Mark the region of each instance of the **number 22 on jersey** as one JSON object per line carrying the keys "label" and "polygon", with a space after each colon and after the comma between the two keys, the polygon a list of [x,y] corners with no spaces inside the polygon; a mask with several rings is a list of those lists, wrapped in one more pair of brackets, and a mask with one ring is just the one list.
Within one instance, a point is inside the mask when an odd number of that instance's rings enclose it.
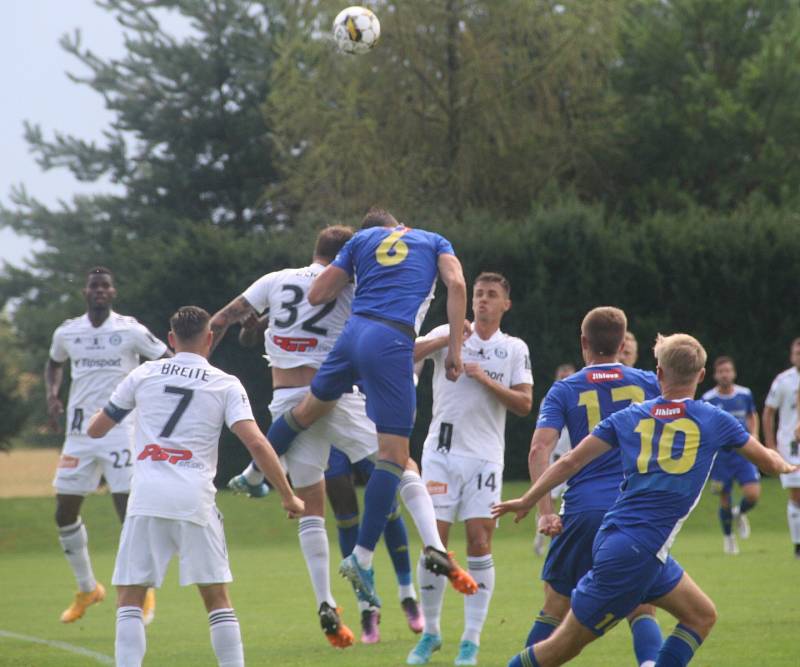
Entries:
{"label": "number 22 on jersey", "polygon": [[384,266],[394,266],[403,262],[408,255],[409,250],[407,244],[402,240],[402,236],[406,234],[409,230],[408,229],[394,230],[390,235],[385,238],[377,248],[375,252],[376,259],[378,263]]}

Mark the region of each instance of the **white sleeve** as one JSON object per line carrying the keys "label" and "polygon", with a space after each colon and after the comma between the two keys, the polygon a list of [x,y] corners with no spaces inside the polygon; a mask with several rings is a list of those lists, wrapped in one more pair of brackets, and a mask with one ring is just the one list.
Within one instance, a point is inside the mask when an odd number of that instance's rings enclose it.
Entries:
{"label": "white sleeve", "polygon": [[532,368],[529,349],[526,343],[520,339],[516,339],[513,351],[512,360],[511,379],[510,386],[525,384],[533,385],[533,381]]}
{"label": "white sleeve", "polygon": [[134,409],[136,404],[135,397],[136,390],[141,379],[147,368],[143,365],[138,367],[132,371],[119,383],[110,397],[109,402],[118,408],[127,411]]}
{"label": "white sleeve", "polygon": [[[445,324],[434,328],[427,334],[416,339],[417,342],[429,341],[438,338],[449,336],[449,324]],[[446,347],[435,351],[418,361],[424,361],[424,359],[434,359],[434,361],[444,353],[445,353],[447,348]]]}
{"label": "white sleeve", "polygon": [[141,356],[147,359],[152,360],[160,358],[166,352],[167,348],[166,344],[153,335],[146,326],[136,321],[132,329],[136,346],[137,353]]}
{"label": "white sleeve", "polygon": [[69,359],[69,353],[65,346],[61,327],[59,327],[54,332],[49,352],[49,356],[54,362],[63,363]]}
{"label": "white sleeve", "polygon": [[255,310],[257,313],[262,314],[269,306],[269,297],[278,272],[274,272],[263,276],[250,285],[241,295]]}
{"label": "white sleeve", "polygon": [[225,392],[225,423],[229,428],[239,421],[254,420],[254,418],[247,393],[239,380],[233,377]]}
{"label": "white sleeve", "polygon": [[780,376],[773,381],[765,402],[765,406],[770,408],[777,409],[780,407],[782,398],[781,393],[781,389]]}

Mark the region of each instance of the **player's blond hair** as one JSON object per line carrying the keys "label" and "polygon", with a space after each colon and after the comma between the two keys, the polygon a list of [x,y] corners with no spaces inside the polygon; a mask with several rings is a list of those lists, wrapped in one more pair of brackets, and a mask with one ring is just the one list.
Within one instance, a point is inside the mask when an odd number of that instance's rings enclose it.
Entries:
{"label": "player's blond hair", "polygon": [[699,341],[690,335],[679,333],[667,336],[658,335],[653,350],[659,367],[663,370],[666,380],[678,383],[688,383],[694,381],[698,373],[705,367],[707,359],[707,353]]}

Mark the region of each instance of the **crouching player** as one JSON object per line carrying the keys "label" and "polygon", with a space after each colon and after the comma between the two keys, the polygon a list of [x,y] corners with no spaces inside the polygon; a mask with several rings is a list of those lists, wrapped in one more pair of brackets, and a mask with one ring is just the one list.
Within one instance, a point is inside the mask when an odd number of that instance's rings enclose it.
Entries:
{"label": "crouching player", "polygon": [[255,423],[246,393],[239,380],[211,366],[207,360],[212,339],[207,312],[192,305],[179,309],[170,319],[169,341],[177,353],[175,358],[148,362],[135,369],[117,386],[106,407],[92,418],[87,431],[92,438],[102,437],[136,407],[136,431],[134,474],[126,518],[123,527],[113,577],[118,593],[115,653],[117,667],[138,667],[142,662],[146,648],[142,609],[147,587],[160,587],[173,554],[179,557],[181,585],[197,584],[209,616],[211,641],[219,666],[234,667],[244,666],[243,649],[238,621],[228,596],[227,585],[231,580],[221,516],[214,504],[218,441],[224,422],[243,442],[282,498],[282,504],[292,518],[303,512],[303,502],[293,494],[276,454]]}
{"label": "crouching player", "polygon": [[718,451],[734,448],[768,474],[789,473],[798,469],[755,440],[732,415],[693,397],[705,374],[706,352],[697,340],[683,333],[656,339],[657,374],[663,392],[659,397],[618,411],[600,423],[578,446],[547,470],[523,497],[498,504],[494,510],[495,517],[514,511],[519,522],[551,488],[575,474],[591,461],[617,447],[621,452],[625,478],[619,497],[607,513],[593,545],[593,568],[581,579],[572,594],[570,610],[561,626],[548,638],[511,659],[508,667],[550,667],[564,664],[578,655],[584,646],[606,633],[641,603],[649,601],[674,615],[679,623],[659,651],[655,667],[680,667],[687,665],[716,622],[715,605],[668,553],[679,529],[697,503]]}

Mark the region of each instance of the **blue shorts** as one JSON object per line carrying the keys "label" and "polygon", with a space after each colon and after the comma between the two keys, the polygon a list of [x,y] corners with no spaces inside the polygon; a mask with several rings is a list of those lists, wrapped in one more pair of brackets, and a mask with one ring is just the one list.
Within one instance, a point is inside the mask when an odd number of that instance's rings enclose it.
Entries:
{"label": "blue shorts", "polygon": [[414,339],[386,324],[356,315],[351,315],[335,345],[319,369],[310,386],[312,394],[321,401],[334,401],[358,382],[366,395],[366,411],[369,418],[375,423],[377,432],[409,437],[413,429],[416,401],[416,392],[413,380],[413,355]]}
{"label": "blue shorts", "polygon": [[664,564],[633,539],[613,526],[598,532],[594,545],[592,569],[581,579],[572,594],[571,607],[578,621],[599,636],[611,629],[641,604],[664,596],[675,588],[683,575],[683,569],[670,555]]}
{"label": "blue shorts", "polygon": [[374,463],[368,457],[354,463],[341,451],[332,445],[330,452],[328,463],[325,473],[325,479],[329,479],[358,472],[367,480],[374,468]]}
{"label": "blue shorts", "polygon": [[739,454],[733,451],[726,451],[722,450],[718,454],[711,471],[712,488],[715,493],[723,492],[730,493],[735,480],[741,486],[751,483],[757,483],[760,479],[760,475],[756,466]]}
{"label": "blue shorts", "polygon": [[595,538],[604,517],[603,510],[571,514],[562,516],[563,531],[552,540],[546,557],[541,576],[556,592],[564,596],[570,596],[577,583],[592,568],[592,549]]}

